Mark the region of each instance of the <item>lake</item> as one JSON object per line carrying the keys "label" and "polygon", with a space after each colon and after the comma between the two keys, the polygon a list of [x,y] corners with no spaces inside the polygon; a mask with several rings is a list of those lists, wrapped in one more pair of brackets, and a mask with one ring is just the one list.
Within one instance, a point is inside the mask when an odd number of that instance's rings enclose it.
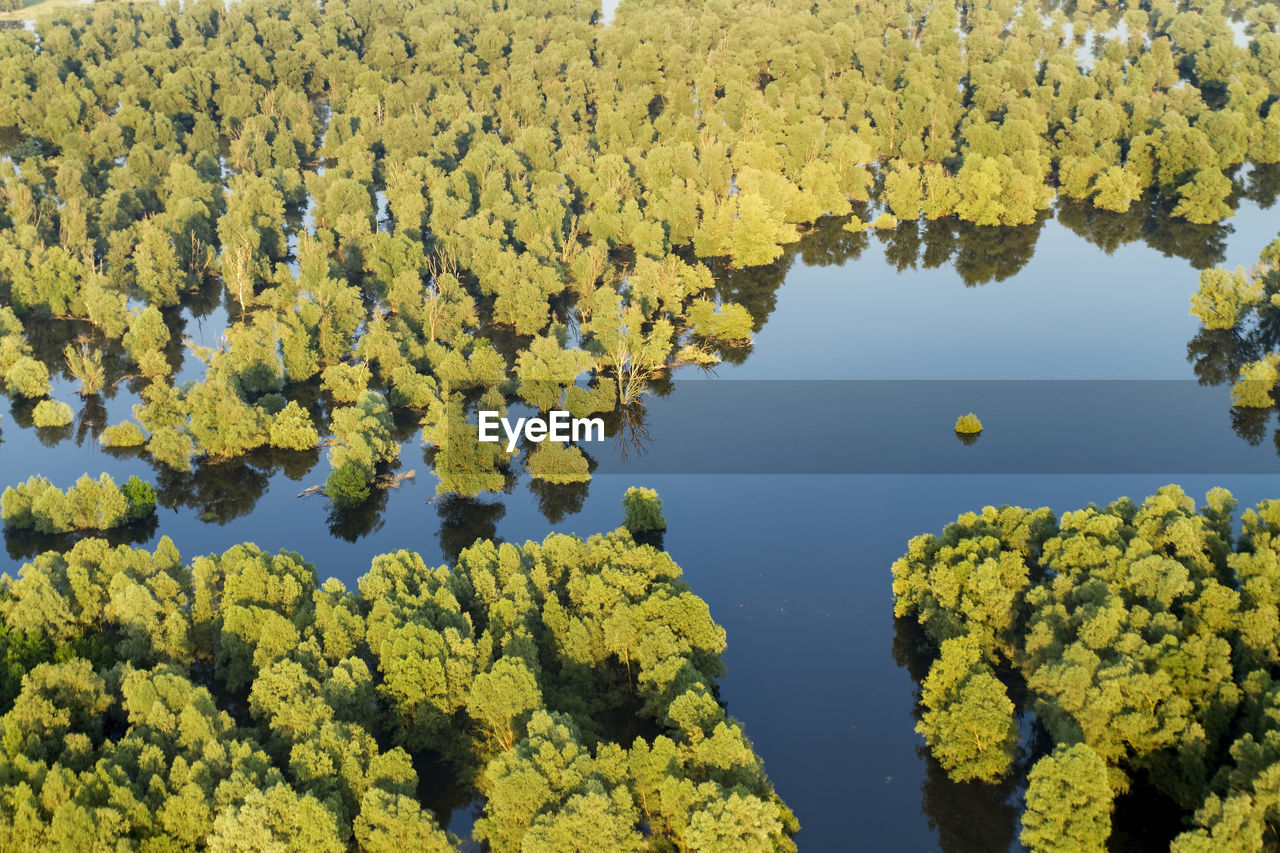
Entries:
{"label": "lake", "polygon": [[[1198,501],[1211,486],[1227,486],[1245,506],[1280,493],[1279,465],[1269,420],[1233,430],[1228,387],[1199,387],[1188,350],[1199,323],[1187,313],[1199,266],[1249,266],[1275,234],[1277,219],[1256,200],[1244,199],[1235,217],[1218,227],[1180,226],[1150,215],[1114,216],[1065,206],[1035,226],[995,230],[941,223],[852,235],[827,222],[770,269],[717,272],[721,295],[748,306],[759,325],[753,350],[705,375],[680,373],[664,396],[649,400],[648,439],[593,451],[601,467],[588,487],[532,488],[525,476],[508,493],[474,501],[438,500],[416,431],[407,424],[399,471],[417,470],[372,513],[332,524],[325,499],[298,495],[328,474],[322,455],[260,458],[162,477],[141,459],[100,450],[84,424],[126,418],[132,399],[122,390],[61,437],[18,426],[15,408],[0,423],[0,479],[7,485],[40,472],[65,489],[83,471],[157,480],[163,505],[146,545],[167,533],[187,558],[246,541],[299,551],[325,575],[353,585],[375,554],[408,547],[438,565],[478,536],[539,540],[552,530],[588,535],[620,524],[622,493],[633,484],[658,489],[669,524],[664,543],[729,636],[722,698],[744,725],[781,796],[801,820],[800,849],[988,849],[1015,844],[1018,788],[953,785],[926,758],[914,729],[914,683],[896,656],[889,567],[912,535],[939,530],[960,513],[989,504],[1047,505],[1059,512],[1125,495],[1141,498],[1167,482],[1180,482]],[[1129,404],[1132,389],[1153,389],[1196,415],[1194,426],[1154,415],[1140,437],[1126,433],[1151,406]],[[671,428],[717,392],[758,416],[734,415],[730,405],[683,448]],[[802,433],[808,402],[834,401],[859,437],[828,420],[820,442]],[[1112,400],[1094,432],[1068,428],[1058,437],[1034,432],[1077,408],[1083,423],[1098,399]],[[955,417],[972,407],[988,426],[974,447],[964,446],[950,430]],[[1011,380],[1047,380],[1042,411],[1011,405],[1027,395]],[[5,569],[12,574],[40,543],[8,537]],[[220,308],[186,330],[200,341],[215,338],[226,314]],[[925,401],[908,417],[885,402],[895,395]],[[1059,441],[1079,438],[1068,466],[1051,452]],[[76,402],[71,384],[58,380],[55,397]],[[457,812],[450,825],[465,834],[469,817]],[[1189,460],[1179,439],[1204,452]]]}

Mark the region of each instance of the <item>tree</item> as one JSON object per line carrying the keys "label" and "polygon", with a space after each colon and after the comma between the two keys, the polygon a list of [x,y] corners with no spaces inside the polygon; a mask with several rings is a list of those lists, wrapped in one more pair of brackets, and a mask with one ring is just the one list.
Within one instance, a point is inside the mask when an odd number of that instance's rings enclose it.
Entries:
{"label": "tree", "polygon": [[1236,326],[1246,313],[1254,308],[1262,301],[1264,294],[1261,281],[1247,275],[1241,267],[1232,272],[1217,267],[1201,271],[1199,288],[1192,297],[1190,313],[1199,319],[1207,329],[1228,329]]}
{"label": "tree", "polygon": [[346,848],[338,839],[335,819],[329,810],[312,797],[298,795],[282,783],[267,790],[254,790],[247,795],[242,803],[233,805],[218,815],[214,822],[213,832],[207,840],[211,851],[254,851],[258,853],[275,850],[292,851],[330,851],[338,853]]}
{"label": "tree", "polygon": [[330,475],[336,494],[346,495],[342,500],[358,495],[362,490],[354,485],[357,476],[364,484],[365,495],[377,472],[378,467],[398,458],[399,446],[392,436],[390,411],[384,396],[366,389],[354,404],[334,410],[332,425],[335,442],[329,450],[329,460],[334,473]]}
{"label": "tree", "polygon": [[917,729],[924,737],[933,754],[952,779],[959,781],[996,781],[1007,773],[1013,760],[1018,740],[1018,729],[1013,715],[1014,707],[1005,689],[982,658],[982,647],[971,637],[958,637],[943,641],[940,654],[923,683],[921,700],[926,709]]}
{"label": "tree", "polygon": [[105,382],[105,374],[100,350],[89,348],[88,343],[82,341],[78,348],[67,345],[64,349],[64,356],[68,371],[80,382],[79,393],[83,396],[91,396],[100,392]]}
{"label": "tree", "polygon": [[536,677],[522,660],[504,657],[496,661],[491,669],[477,675],[472,683],[467,701],[467,711],[498,748],[505,751],[513,748],[518,737],[517,725],[525,714],[542,707],[543,703]]}
{"label": "tree", "polygon": [[54,428],[63,427],[71,424],[74,418],[74,413],[70,406],[62,401],[48,400],[41,400],[35,407],[32,414],[33,421],[38,428]]}
{"label": "tree", "polygon": [[1178,188],[1180,199],[1172,211],[1175,216],[1180,216],[1193,223],[1202,224],[1212,223],[1231,216],[1233,212],[1227,201],[1232,191],[1232,182],[1215,167],[1201,169],[1195,173],[1194,179]]}
{"label": "tree", "polygon": [[152,379],[166,376],[172,371],[164,351],[170,339],[170,332],[160,311],[154,306],[148,306],[134,314],[127,330],[121,338],[127,352],[143,376]]}
{"label": "tree", "polygon": [[[774,792],[748,739],[711,695],[726,637],[668,557],[620,530],[586,540],[558,534],[520,547],[483,540],[462,551],[455,565],[431,568],[410,551],[380,555],[352,593],[292,552],[269,554],[248,543],[185,564],[167,537],[150,553],[92,538],[37,556],[16,578],[0,577],[0,724],[9,775],[0,781],[0,839],[65,838],[132,840],[145,845],[206,843],[214,849],[346,849],[352,837],[367,849],[451,849],[452,843],[419,797],[415,761],[404,748],[446,758],[452,782],[487,799],[475,833],[497,848],[642,849],[649,843],[791,850],[797,824]],[[0,496],[6,519],[35,513],[29,490],[65,497],[51,483],[38,480]],[[81,478],[68,517],[111,504],[100,482]],[[150,501],[151,491],[131,480],[120,503],[126,517]],[[107,788],[113,803],[147,804],[117,810],[94,798]],[[634,735],[637,723],[663,730],[650,741]]]}
{"label": "tree", "polygon": [[1053,753],[1039,760],[1029,773],[1021,841],[1034,851],[1066,851],[1105,850],[1111,826],[1112,792],[1107,780],[1107,768],[1103,760],[1087,746],[1079,744],[1069,746],[1060,744]]}
{"label": "tree", "polygon": [[558,485],[586,482],[590,480],[589,462],[579,448],[550,441],[543,441],[530,455],[527,462],[527,470],[534,479]]}
{"label": "tree", "polygon": [[667,530],[662,508],[662,502],[655,490],[643,488],[630,487],[624,495],[623,504],[625,515],[624,526],[634,534]]}
{"label": "tree", "polygon": [[320,442],[320,437],[310,417],[298,404],[296,400],[290,400],[282,409],[273,416],[270,426],[270,443],[272,447],[300,451],[315,447]]}
{"label": "tree", "polygon": [[4,377],[9,395],[35,398],[47,396],[51,391],[48,369],[44,364],[29,356],[24,355],[18,357],[6,371]]}
{"label": "tree", "polygon": [[324,492],[338,509],[351,509],[364,503],[370,497],[370,484],[363,469],[356,463],[349,461],[332,470],[326,481]]}

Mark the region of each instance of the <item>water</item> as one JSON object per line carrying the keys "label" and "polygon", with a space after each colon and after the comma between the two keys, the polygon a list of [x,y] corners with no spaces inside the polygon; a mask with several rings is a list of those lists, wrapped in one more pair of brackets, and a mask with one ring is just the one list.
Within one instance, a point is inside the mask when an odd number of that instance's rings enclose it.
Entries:
{"label": "water", "polygon": [[[745,727],[778,790],[801,820],[800,849],[993,849],[1016,839],[1017,789],[950,785],[922,753],[913,718],[914,683],[895,659],[889,567],[911,538],[986,504],[1048,505],[1058,512],[1124,495],[1143,497],[1167,482],[1180,482],[1197,498],[1215,484],[1229,487],[1245,506],[1280,493],[1276,477],[1247,474],[1179,476],[1179,472],[1045,476],[1031,473],[825,475],[644,473],[641,461],[579,487],[533,490],[524,477],[508,493],[471,502],[439,500],[412,423],[405,425],[400,472],[416,469],[417,477],[383,496],[378,512],[332,524],[324,498],[296,496],[328,473],[322,455],[270,457],[206,467],[186,477],[160,476],[139,458],[108,454],[74,426],[60,443],[18,426],[13,405],[0,424],[0,482],[12,483],[38,471],[64,487],[83,471],[157,479],[165,505],[147,544],[168,533],[188,559],[245,541],[299,551],[327,575],[353,585],[375,554],[408,547],[438,565],[478,535],[519,542],[556,530],[586,535],[618,526],[621,496],[629,485],[651,486],[663,495],[669,527],[664,543],[729,635],[722,696]],[[830,226],[811,236],[771,269],[719,272],[721,296],[746,303],[761,324],[752,351],[708,376],[722,380],[1023,379],[1195,380],[1186,350],[1198,327],[1186,310],[1200,267],[1217,263],[1248,266],[1275,234],[1276,218],[1255,201],[1245,200],[1235,218],[1219,228],[1178,227],[1143,214],[1085,220],[1078,208],[1021,230],[909,225],[892,233],[852,235]],[[1245,446],[1231,430],[1227,388],[1203,391],[1222,427],[1214,442]],[[128,415],[129,396],[123,391],[86,418],[115,422]],[[1,564],[13,574],[35,544],[10,537]],[[223,315],[216,310],[189,332],[211,341]],[[987,434],[968,452],[1002,440],[990,423]],[[71,385],[61,380],[54,396],[74,401]],[[733,424],[707,423],[706,433],[732,430]],[[677,378],[675,401],[694,383]],[[466,814],[456,812],[454,826],[466,830]],[[1266,441],[1254,450],[1274,460]]]}

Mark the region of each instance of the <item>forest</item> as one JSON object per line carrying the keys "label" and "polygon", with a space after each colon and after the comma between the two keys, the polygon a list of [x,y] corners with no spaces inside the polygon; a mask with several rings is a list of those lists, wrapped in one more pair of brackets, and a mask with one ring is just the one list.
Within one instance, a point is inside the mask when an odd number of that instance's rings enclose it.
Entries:
{"label": "forest", "polygon": [[[1273,198],[1280,183],[1280,34],[1273,6],[1054,4],[894,2],[707,4],[692,17],[682,3],[626,2],[608,27],[590,3],[252,2],[55,9],[31,30],[0,30],[0,185],[0,384],[14,401],[15,421],[50,442],[88,437],[154,465],[162,503],[185,500],[204,468],[250,463],[305,476],[324,452],[323,488],[341,523],[396,482],[402,441],[418,433],[441,494],[464,498],[506,489],[519,473],[567,495],[589,479],[594,461],[574,444],[526,444],[513,453],[475,441],[476,408],[603,414],[616,434],[642,421],[644,396],[662,392],[674,369],[741,360],[768,313],[770,270],[815,232],[848,255],[868,230],[890,239],[902,263],[964,263],[974,281],[1011,274],[1028,230],[1052,211],[1106,244],[1147,238],[1178,254],[1212,252],[1213,230],[1245,196]],[[966,234],[1002,228],[1012,232],[1001,257],[965,256]],[[223,315],[227,323],[212,346],[194,343],[187,324]],[[107,424],[104,402],[123,392],[133,403],[132,418]],[[81,405],[50,399],[58,378],[73,383]]]}
{"label": "forest", "polygon": [[[99,473],[0,483],[0,517],[16,576],[0,575],[0,849],[456,850],[449,815],[478,807],[470,839],[495,850],[792,851],[800,825],[720,694],[728,637],[663,548],[666,521],[656,492],[630,489],[616,532],[504,543],[495,528],[504,506],[475,500],[525,482],[549,524],[581,508],[597,461],[574,442],[478,442],[476,412],[602,416],[608,434],[642,449],[646,399],[671,392],[672,377],[743,362],[769,316],[790,265],[838,266],[878,242],[896,269],[953,267],[967,286],[1007,279],[1027,264],[1050,218],[1107,252],[1138,241],[1203,271],[1191,310],[1204,324],[1186,351],[1201,382],[1231,385],[1232,425],[1260,443],[1280,380],[1280,243],[1248,271],[1222,268],[1229,220],[1242,205],[1272,206],[1280,188],[1280,16],[1272,3],[942,0],[624,0],[609,23],[585,0],[196,0],[51,8],[30,28],[0,28],[0,387],[10,400],[4,430],[29,430],[50,449],[71,441],[150,468],[147,478]],[[1178,852],[1256,848],[1275,841],[1280,697],[1272,683],[1279,602],[1280,503],[1245,511],[1237,536],[1230,495],[1213,491],[1202,509],[1173,486],[1146,500],[1064,514],[991,507],[913,543],[893,571],[900,644],[921,659],[919,734],[950,779],[981,786],[1027,779],[1020,840],[1032,850],[1102,849],[1125,802],[1143,796],[1185,819],[1166,831]],[[202,522],[224,524],[251,512],[277,471],[326,504],[332,536],[353,541],[376,529],[389,492],[415,475],[409,448],[419,447],[445,564],[433,569],[412,549],[380,554],[351,590],[296,553],[231,542],[185,560],[162,528],[160,511],[189,507]]]}
{"label": "forest", "polygon": [[669,556],[648,543],[665,527],[660,499],[649,490],[627,494],[625,526],[587,540],[561,535],[519,545],[482,541],[465,550],[454,565],[431,568],[414,552],[380,554],[352,591],[335,579],[320,581],[313,565],[294,552],[267,553],[249,543],[185,562],[167,536],[151,551],[84,538],[65,552],[48,551],[0,582],[0,842],[4,849],[67,849],[385,851],[457,849],[436,815],[481,795],[486,805],[473,833],[492,850],[794,850],[795,818],[776,795],[741,725],[716,700],[725,635]]}
{"label": "forest", "polygon": [[[913,673],[920,686],[919,731],[935,759],[953,780],[993,783],[1020,772],[1027,780],[1020,839],[1032,851],[1106,850],[1113,812],[1123,797],[1150,796],[1142,829],[1157,839],[1167,830],[1174,853],[1273,849],[1280,774],[1280,693],[1276,665],[1280,623],[1280,502],[1268,500],[1242,513],[1236,535],[1235,499],[1224,488],[1211,491],[1200,508],[1177,486],[1168,486],[1138,504],[1128,499],[1063,514],[1005,506],[962,515],[939,535],[918,536],[892,568],[896,618],[911,626],[904,645],[922,652],[926,665]],[[1031,720],[1031,736],[1023,737],[1023,720]]]}

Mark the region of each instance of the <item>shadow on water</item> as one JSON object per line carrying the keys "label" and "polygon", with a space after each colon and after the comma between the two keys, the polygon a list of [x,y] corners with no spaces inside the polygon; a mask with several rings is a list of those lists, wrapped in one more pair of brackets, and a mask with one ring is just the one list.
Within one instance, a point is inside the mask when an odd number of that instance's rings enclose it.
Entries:
{"label": "shadow on water", "polygon": [[159,521],[154,515],[147,519],[105,531],[86,531],[61,534],[44,534],[29,530],[17,530],[5,527],[3,533],[6,553],[14,561],[30,559],[45,551],[67,552],[79,541],[89,537],[103,539],[112,545],[138,545],[148,542],[157,534]]}
{"label": "shadow on water", "polygon": [[[1018,836],[1028,773],[1038,760],[1053,751],[1055,744],[1035,717],[1030,694],[1014,673],[998,672],[1014,703],[1022,737],[1012,769],[1005,778],[994,784],[952,781],[922,742],[916,750],[925,768],[925,778],[921,786],[921,810],[937,837],[939,848],[946,853],[978,853],[1022,848]],[[1131,790],[1115,799],[1109,850],[1148,852],[1167,851],[1172,840],[1184,829],[1180,820],[1182,808],[1139,776],[1131,780]],[[923,711],[919,703],[919,689],[936,654],[917,622],[895,617],[892,656],[896,664],[906,670],[917,689],[913,718],[918,722]]]}
{"label": "shadow on water", "polygon": [[[1029,226],[977,226],[951,218],[902,222],[892,229],[847,231],[845,218],[827,217],[815,223],[772,264],[745,269],[733,268],[724,258],[706,261],[713,274],[717,299],[742,305],[752,314],[754,331],[763,329],[777,307],[780,288],[797,261],[812,267],[834,267],[852,262],[878,242],[887,263],[896,270],[952,266],[967,287],[1008,280],[1026,267],[1050,218],[1109,253],[1125,244],[1140,241],[1201,268],[1221,261],[1232,225],[1194,225],[1171,217],[1168,203],[1150,195],[1122,214],[1063,199]],[[278,472],[291,480],[322,479],[320,452],[259,451],[228,462],[198,462],[190,472],[177,472],[153,462],[161,507],[192,509],[202,521],[224,524],[250,514]],[[126,413],[121,402],[134,402],[145,385],[118,341],[108,341],[87,322],[30,323],[32,349],[60,380],[75,386],[61,353],[70,342],[82,341],[101,350],[107,383],[101,394],[82,399],[72,426],[33,430],[41,445],[53,448],[73,440],[80,446],[95,444],[104,427]],[[1224,383],[1233,379],[1241,365],[1275,348],[1280,338],[1280,312],[1273,311],[1246,333],[1201,333],[1188,346],[1188,356],[1202,382]],[[171,336],[165,353],[170,365],[185,375],[195,362],[182,343],[203,316],[218,322],[225,295],[214,280],[182,294],[182,307],[164,312]],[[486,530],[496,523],[490,503],[441,502],[442,540],[451,555],[469,543],[470,529]],[[553,525],[582,510],[590,484],[552,485],[531,480],[529,487],[543,516]],[[606,416],[606,433],[617,440],[612,452],[622,457],[643,455],[649,442],[643,404]],[[332,536],[353,542],[379,529],[385,495],[354,511],[330,513],[328,521]],[[1237,180],[1237,196],[1270,205],[1280,193],[1280,167],[1258,167]],[[291,387],[287,392],[320,424],[335,405],[314,381]],[[1252,443],[1263,441],[1267,427],[1265,419],[1248,412],[1232,414],[1232,425]],[[528,342],[497,327],[485,326],[499,350],[514,353]],[[16,400],[10,405],[13,425],[32,430],[33,400]],[[397,410],[394,431],[396,439],[406,442],[419,428],[416,416]],[[751,345],[721,350],[726,364],[741,364],[752,355]],[[676,381],[666,376],[653,384],[652,395],[670,394]],[[198,337],[207,344],[220,338],[220,329],[200,328]],[[502,470],[507,493],[514,484],[512,471]],[[113,457],[140,455],[136,451],[112,450]],[[859,206],[859,217],[871,218],[866,206]]]}
{"label": "shadow on water", "polygon": [[502,541],[497,535],[497,524],[506,513],[506,506],[501,502],[489,502],[450,494],[435,499],[434,503],[440,522],[438,537],[441,551],[448,563],[456,563],[459,554],[475,542],[482,539],[489,539],[497,543]]}
{"label": "shadow on water", "polygon": [[[936,835],[939,848],[946,853],[983,853],[1016,848],[1022,789],[1025,785],[1027,748],[1020,748],[1015,768],[1005,779],[996,784],[976,782],[954,782],[922,743],[915,749],[925,766],[925,777],[921,785],[921,810]],[[918,624],[910,619],[894,619],[892,654],[897,665],[906,670],[918,688],[928,673],[933,653]],[[912,717],[918,722],[922,710],[917,702]]]}

